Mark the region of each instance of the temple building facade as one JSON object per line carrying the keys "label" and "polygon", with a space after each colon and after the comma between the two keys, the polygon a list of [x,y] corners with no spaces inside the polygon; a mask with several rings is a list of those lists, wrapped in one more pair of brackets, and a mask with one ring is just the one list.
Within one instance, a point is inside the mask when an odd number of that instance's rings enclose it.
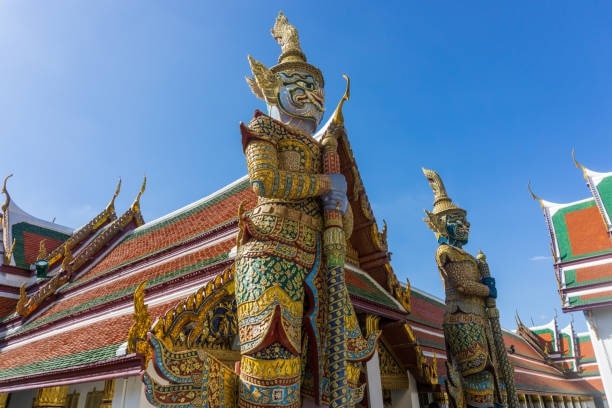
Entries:
{"label": "temple building facade", "polygon": [[[3,185],[1,265],[0,270],[0,408],[186,407],[377,407],[450,407],[444,325],[445,302],[399,279],[390,258],[386,223],[379,223],[373,210],[343,120],[341,106],[349,98],[349,86],[327,123],[314,134],[323,114],[322,72],[307,63],[295,30],[280,13],[271,32],[283,50],[278,64],[270,68],[250,57],[253,76],[247,80],[253,92],[270,106],[269,115],[256,111],[250,122],[235,131],[242,140],[249,174],[192,203],[152,221],[144,221],[140,203],[146,196],[146,178],[127,209],[118,212],[114,203],[121,190],[121,181],[95,217],[76,230],[40,220],[15,205],[6,178]],[[576,335],[572,329],[527,328],[517,316],[517,330],[499,329],[499,349],[505,352],[520,408],[604,408],[603,367],[592,358],[611,336],[601,313],[609,308],[590,308],[591,336]],[[600,236],[595,249],[578,244],[580,251],[567,255],[568,242],[557,254],[568,306],[592,305],[592,293],[600,294],[598,302],[604,306],[611,274],[601,272],[611,248]],[[579,206],[599,215],[601,200]],[[434,277],[434,262],[428,271],[399,271],[400,277],[422,272]],[[581,265],[585,252],[598,258]],[[610,204],[608,194],[602,203],[606,212]],[[603,230],[607,239],[610,226],[609,218]],[[575,271],[588,270],[587,277]]]}
{"label": "temple building facade", "polygon": [[[16,241],[10,258],[0,267],[7,282],[23,281],[21,293],[5,283],[6,298],[12,300],[0,323],[0,407],[137,407],[224,406],[201,402],[203,390],[188,386],[207,373],[216,376],[219,386],[206,390],[208,398],[223,398],[218,394],[236,392],[232,377],[239,354],[236,342],[235,306],[232,302],[233,281],[232,270],[238,229],[237,209],[241,202],[250,207],[256,201],[246,176],[212,194],[156,220],[144,223],[140,211],[141,189],[128,209],[118,215],[113,202],[120,188],[98,215],[83,227],[73,230],[24,215],[13,225],[11,206],[7,206],[3,216],[5,230],[38,230],[36,251],[27,258],[30,265],[17,266],[15,254],[36,242]],[[351,184],[356,183],[354,209],[359,221],[351,239],[351,255],[346,267],[346,280],[351,299],[364,333],[380,330],[374,357],[359,367],[359,376],[367,382],[359,407],[422,407],[434,402],[447,407],[444,382],[446,377],[444,339],[441,326],[445,302],[398,280],[388,256],[385,228],[380,231],[349,148],[345,146],[342,155],[346,164],[352,163]],[[603,387],[589,337],[547,327],[529,328],[517,320],[518,331],[504,330],[504,338],[514,370],[519,399],[525,407],[602,407]],[[61,234],[68,236],[54,248],[47,243],[47,276],[37,276],[35,265],[41,243]],[[193,359],[207,349],[210,361]],[[43,224],[52,232],[44,233],[32,226]]]}
{"label": "temple building facade", "polygon": [[601,377],[607,396],[612,394],[612,312],[612,172],[596,172],[582,165],[574,158],[575,165],[581,171],[586,183],[589,196],[580,200],[562,204],[544,200],[532,193],[533,198],[538,200],[543,211],[550,236],[555,278],[557,282],[564,312],[583,311],[588,325],[590,342],[599,367]]}

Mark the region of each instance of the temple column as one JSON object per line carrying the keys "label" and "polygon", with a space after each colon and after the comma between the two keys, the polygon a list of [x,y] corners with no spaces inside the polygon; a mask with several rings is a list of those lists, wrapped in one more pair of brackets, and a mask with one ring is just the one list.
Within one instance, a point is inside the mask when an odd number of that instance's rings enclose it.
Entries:
{"label": "temple column", "polygon": [[[383,392],[381,376],[381,371],[378,347],[369,361],[366,362],[367,383],[368,399],[370,408],[383,406]],[[374,333],[379,330],[379,325],[380,317],[373,315],[367,315],[365,320],[366,338],[370,336],[371,333]]]}
{"label": "temple column", "polygon": [[525,399],[525,407],[528,408],[535,408],[534,403],[532,396],[532,395],[527,394],[523,394]]}
{"label": "temple column", "polygon": [[519,403],[519,405],[523,407],[524,408],[528,408],[526,400],[525,394],[518,394],[517,396]]}
{"label": "temple column", "polygon": [[34,399],[33,407],[40,408],[63,408],[66,404],[68,392],[68,386],[57,386],[53,387],[49,387],[38,390]]}
{"label": "temple column", "polygon": [[0,408],[6,408],[7,401],[8,399],[9,393],[0,393]]}
{"label": "temple column", "polygon": [[544,403],[544,407],[547,408],[555,408],[555,403],[554,405],[553,397],[549,395],[547,395],[543,397]]}
{"label": "temple column", "polygon": [[539,395],[535,394],[534,394],[530,396],[533,408],[544,408],[541,397]]}
{"label": "temple column", "polygon": [[449,401],[448,394],[444,392],[445,393],[441,393],[440,398],[440,407],[443,408],[449,408]]}
{"label": "temple column", "polygon": [[554,396],[555,405],[556,407],[561,408],[566,408],[564,402],[563,396],[556,396],[555,398]]}
{"label": "temple column", "polygon": [[115,380],[111,379],[112,380],[106,380],[105,382],[102,400],[100,406],[100,408],[112,408],[112,403],[114,392],[115,384]]}
{"label": "temple column", "polygon": [[544,400],[541,395],[537,395],[537,399],[539,408],[545,408],[545,405]]}
{"label": "temple column", "polygon": [[383,406],[383,400],[382,396],[383,394],[381,378],[379,357],[378,350],[376,350],[370,360],[366,361],[367,384],[369,407],[371,408]]}

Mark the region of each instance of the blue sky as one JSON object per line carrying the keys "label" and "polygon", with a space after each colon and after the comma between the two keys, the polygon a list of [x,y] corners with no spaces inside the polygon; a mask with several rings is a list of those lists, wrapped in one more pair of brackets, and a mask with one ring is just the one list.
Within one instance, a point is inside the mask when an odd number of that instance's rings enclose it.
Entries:
{"label": "blue sky", "polygon": [[[246,173],[238,128],[239,121],[248,121],[254,109],[265,107],[250,91],[243,78],[250,74],[246,55],[273,66],[281,50],[268,32],[281,8],[299,31],[303,50],[311,63],[320,67],[326,78],[327,106],[331,112],[344,89],[343,72],[352,78],[351,98],[344,109],[351,145],[377,221],[387,220],[393,268],[402,282],[409,278],[413,286],[439,297],[444,297],[434,258],[435,238],[422,221],[424,209],[431,209],[433,196],[420,167],[438,170],[453,200],[468,211],[472,229],[469,252],[485,251],[497,282],[503,327],[514,329],[516,312],[526,324],[547,324],[557,311],[562,328],[571,318],[561,314],[543,213],[527,192],[528,180],[538,195],[552,202],[571,202],[589,196],[581,172],[572,165],[571,149],[585,166],[597,171],[612,171],[609,140],[612,133],[612,82],[609,77],[612,60],[612,5],[606,1],[421,2],[399,1],[375,2],[256,2],[67,1],[0,1],[0,177],[14,173],[8,188],[15,202],[33,215],[76,228],[85,223],[107,204],[120,177],[124,183],[117,204],[119,212],[130,206],[146,174],[148,187],[141,201],[145,220],[152,220],[216,191]],[[586,330],[583,317],[575,315],[578,331]]]}

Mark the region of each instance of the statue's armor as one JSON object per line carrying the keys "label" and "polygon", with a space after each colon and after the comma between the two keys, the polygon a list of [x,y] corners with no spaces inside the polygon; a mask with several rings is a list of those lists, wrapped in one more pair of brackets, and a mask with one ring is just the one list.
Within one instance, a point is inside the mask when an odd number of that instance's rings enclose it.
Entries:
{"label": "statue's armor", "polygon": [[453,362],[460,372],[467,405],[478,407],[492,407],[494,402],[495,380],[495,373],[489,357],[494,351],[491,343],[485,306],[485,301],[489,293],[488,287],[481,283],[482,276],[475,258],[460,248],[449,245],[443,244],[438,247],[436,255],[438,265],[445,284],[446,306],[443,327],[446,341],[447,355]]}
{"label": "statue's armor", "polygon": [[[258,112],[253,120],[241,129],[249,173],[253,188],[259,197],[257,207],[241,216],[242,229],[236,261],[236,296],[242,359],[241,366],[242,387],[241,392],[241,406],[255,407],[272,405],[286,407],[300,406],[300,356],[302,348],[302,327],[304,312],[304,280],[308,275],[317,273],[321,265],[321,234],[323,223],[318,196],[329,189],[329,179],[322,175],[321,146],[314,138]],[[279,378],[278,372],[287,373],[286,377]]]}

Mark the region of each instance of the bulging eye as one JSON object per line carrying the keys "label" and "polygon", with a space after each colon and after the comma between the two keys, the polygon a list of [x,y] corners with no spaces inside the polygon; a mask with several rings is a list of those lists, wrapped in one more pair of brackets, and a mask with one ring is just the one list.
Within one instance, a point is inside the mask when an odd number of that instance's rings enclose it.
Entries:
{"label": "bulging eye", "polygon": [[301,87],[309,90],[313,90],[315,85],[309,82],[302,81],[298,81],[297,84]]}

